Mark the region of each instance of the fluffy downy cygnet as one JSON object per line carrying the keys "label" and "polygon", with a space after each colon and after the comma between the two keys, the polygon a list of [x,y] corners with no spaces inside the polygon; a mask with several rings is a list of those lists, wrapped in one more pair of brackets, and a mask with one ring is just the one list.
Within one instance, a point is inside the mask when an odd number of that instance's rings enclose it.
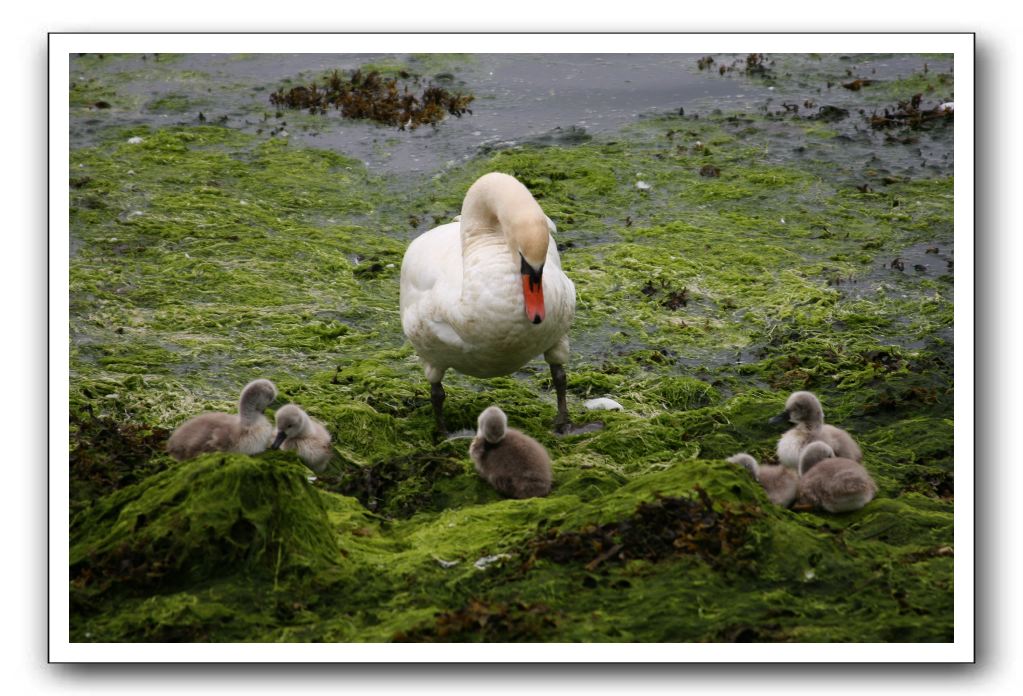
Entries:
{"label": "fluffy downy cygnet", "polygon": [[550,457],[545,449],[539,442],[519,431],[507,427],[507,416],[499,407],[491,406],[481,413],[478,420],[478,432],[470,447],[469,453],[478,474],[502,494],[515,498],[524,498],[546,496],[552,488],[552,470]]}
{"label": "fluffy downy cygnet", "polygon": [[763,487],[770,501],[775,504],[784,507],[790,506],[797,496],[798,478],[790,469],[779,465],[770,465],[760,466],[752,456],[744,452],[729,457],[727,461],[744,466],[750,473]]}
{"label": "fluffy downy cygnet", "polygon": [[277,390],[270,380],[259,379],[247,384],[240,395],[238,415],[218,412],[205,413],[188,420],[173,432],[167,443],[167,453],[177,460],[187,460],[204,453],[217,451],[256,454],[268,449],[273,437],[273,428],[263,412],[277,396]]}
{"label": "fluffy downy cygnet", "polygon": [[277,433],[272,445],[273,450],[279,448],[286,451],[295,451],[306,465],[318,472],[323,471],[333,454],[330,444],[331,436],[322,423],[310,417],[299,407],[293,404],[287,404],[276,411],[276,421]]}
{"label": "fluffy downy cygnet", "polygon": [[809,392],[802,391],[791,394],[787,401],[785,412],[770,419],[771,423],[793,422],[795,426],[786,432],[780,439],[777,446],[778,458],[782,465],[795,469],[798,465],[800,454],[805,446],[814,441],[821,441],[829,445],[834,451],[836,456],[853,460],[858,462],[862,460],[861,450],[846,431],[824,423],[824,414],[820,403],[816,396]]}
{"label": "fluffy downy cygnet", "polygon": [[864,467],[852,459],[836,457],[832,448],[824,442],[812,442],[800,454],[797,507],[813,507],[836,513],[858,510],[872,500],[877,490],[876,485]]}

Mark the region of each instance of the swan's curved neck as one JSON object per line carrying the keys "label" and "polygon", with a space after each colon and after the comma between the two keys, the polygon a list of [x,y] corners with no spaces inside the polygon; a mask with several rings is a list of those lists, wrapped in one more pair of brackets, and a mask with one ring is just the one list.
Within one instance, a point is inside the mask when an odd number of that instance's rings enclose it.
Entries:
{"label": "swan's curved neck", "polygon": [[239,405],[239,414],[242,420],[247,421],[253,421],[258,419],[263,415],[262,411],[257,408],[255,404],[250,401],[242,400]]}
{"label": "swan's curved neck", "polygon": [[547,241],[546,220],[543,211],[526,188],[511,176],[500,174],[491,174],[480,178],[468,191],[463,202],[460,228],[464,258],[480,252],[483,248],[489,252],[497,243],[507,246],[511,253],[509,261],[517,269],[519,263],[515,256],[519,250],[531,250],[542,245],[545,253]]}
{"label": "swan's curved neck", "polygon": [[833,452],[822,448],[813,447],[811,451],[805,451],[798,462],[798,473],[802,476],[818,463],[833,456]]}
{"label": "swan's curved neck", "polygon": [[248,392],[242,394],[239,403],[239,414],[242,420],[247,421],[257,420],[263,416],[263,409],[259,408],[259,403],[261,400],[257,394]]}
{"label": "swan's curved neck", "polygon": [[474,222],[463,217],[460,225],[463,265],[463,272],[473,267],[472,258],[483,255],[489,256],[495,253],[508,252],[509,268],[515,269],[514,251],[502,228],[499,224],[489,225]]}
{"label": "swan's curved neck", "polygon": [[470,188],[463,202],[462,217],[487,227],[497,228],[510,225],[519,220],[530,216],[543,218],[543,212],[526,187],[509,175],[492,174],[480,178]]}

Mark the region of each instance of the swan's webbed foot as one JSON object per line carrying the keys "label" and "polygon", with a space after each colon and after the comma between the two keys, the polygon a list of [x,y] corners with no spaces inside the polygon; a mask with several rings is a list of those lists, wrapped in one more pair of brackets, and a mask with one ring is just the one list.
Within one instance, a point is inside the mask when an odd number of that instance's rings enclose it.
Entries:
{"label": "swan's webbed foot", "polygon": [[580,425],[576,425],[570,422],[561,430],[556,429],[555,433],[560,436],[566,436],[579,435],[598,431],[604,429],[604,423],[601,421],[595,421]]}

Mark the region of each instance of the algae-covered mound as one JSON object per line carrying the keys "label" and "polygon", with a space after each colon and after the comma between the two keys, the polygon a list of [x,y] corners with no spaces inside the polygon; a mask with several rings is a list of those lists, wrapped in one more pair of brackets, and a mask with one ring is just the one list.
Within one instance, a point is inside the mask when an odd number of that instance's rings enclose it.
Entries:
{"label": "algae-covered mound", "polygon": [[[950,128],[937,120],[906,145],[845,118],[826,122],[800,114],[708,112],[649,116],[612,135],[486,151],[425,178],[377,175],[356,158],[265,134],[198,122],[146,126],[116,121],[132,103],[115,70],[130,58],[72,61],[113,109],[89,112],[95,141],[74,144],[70,154],[70,632],[74,641],[950,641],[953,637],[953,353],[954,242]],[[567,370],[570,414],[577,425],[600,420],[604,428],[560,438],[551,431],[556,407],[549,371],[539,360],[508,376],[483,381],[448,373],[445,418],[452,429],[473,427],[480,412],[494,403],[552,454],[554,487],[544,499],[504,500],[473,471],[466,439],[445,440],[434,433],[429,387],[400,327],[398,285],[402,253],[415,235],[458,214],[467,186],[489,170],[519,177],[555,223],[564,268],[579,297]],[[840,516],[774,507],[745,469],[724,460],[740,450],[773,464],[779,430],[767,423],[794,390],[816,392],[828,419],[856,437],[880,492],[864,509]],[[186,419],[206,410],[232,411],[242,385],[259,376],[274,380],[282,399],[299,405],[331,431],[335,461],[317,478],[290,453],[211,454],[180,464],[164,454],[165,437]],[[871,112],[893,97],[870,86],[843,92],[841,108]],[[713,79],[767,79],[783,93],[793,60],[780,57],[769,74],[714,73]],[[586,412],[583,402],[612,397],[623,410]],[[146,70],[176,70],[170,61]]]}
{"label": "algae-covered mound", "polygon": [[73,599],[87,604],[114,588],[136,593],[185,587],[227,575],[251,572],[274,576],[282,572],[307,572],[338,561],[338,548],[318,492],[308,482],[305,469],[284,457],[253,459],[242,455],[206,455],[147,478],[143,483],[127,487],[99,501],[71,521],[71,566]]}

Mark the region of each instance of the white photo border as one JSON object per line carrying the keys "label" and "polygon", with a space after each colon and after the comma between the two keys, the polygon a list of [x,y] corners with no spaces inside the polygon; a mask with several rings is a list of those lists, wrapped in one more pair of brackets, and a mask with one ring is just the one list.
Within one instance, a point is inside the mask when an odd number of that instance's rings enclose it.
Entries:
{"label": "white photo border", "polygon": [[[49,662],[162,663],[278,663],[303,662],[397,663],[500,662],[567,663],[819,663],[965,663],[974,662],[975,600],[974,390],[975,100],[974,34],[958,33],[429,33],[54,33],[49,35],[49,556]],[[954,641],[950,643],[754,644],[647,643],[631,649],[620,644],[461,644],[456,654],[443,644],[265,644],[70,643],[69,633],[69,481],[68,476],[69,322],[69,193],[69,55],[73,53],[338,53],[401,53],[450,51],[452,46],[465,53],[953,53],[956,87],[954,133],[954,225],[956,268],[954,319],[954,450],[956,497],[954,516]]]}

